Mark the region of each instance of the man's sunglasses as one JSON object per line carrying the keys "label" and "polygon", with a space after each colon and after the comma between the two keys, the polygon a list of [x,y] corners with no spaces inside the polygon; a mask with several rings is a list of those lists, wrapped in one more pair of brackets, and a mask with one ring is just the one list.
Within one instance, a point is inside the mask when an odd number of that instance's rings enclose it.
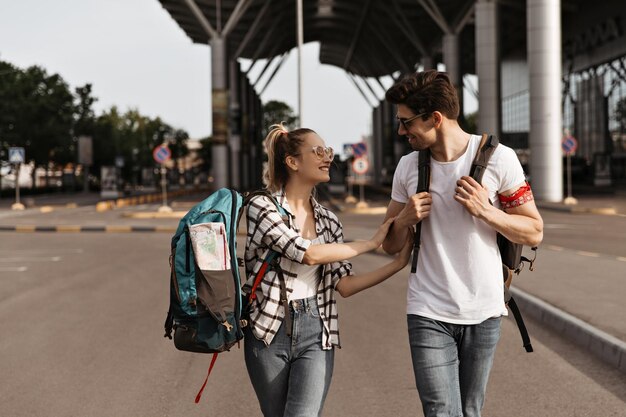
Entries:
{"label": "man's sunglasses", "polygon": [[427,114],[428,114],[428,112],[424,112],[417,115],[413,116],[409,118],[402,118],[396,117],[397,121],[401,124],[402,124],[403,128],[408,131],[411,122],[416,119]]}

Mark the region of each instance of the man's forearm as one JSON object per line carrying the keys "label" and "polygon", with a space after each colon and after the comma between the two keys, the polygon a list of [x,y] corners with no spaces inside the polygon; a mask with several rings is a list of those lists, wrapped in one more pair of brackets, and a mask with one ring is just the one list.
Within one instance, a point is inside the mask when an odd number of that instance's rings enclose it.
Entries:
{"label": "man's forearm", "polygon": [[397,220],[391,226],[382,246],[384,251],[390,254],[395,254],[401,250],[406,241],[408,230],[408,226],[401,226]]}
{"label": "man's forearm", "polygon": [[514,213],[507,213],[494,207],[481,217],[481,219],[512,242],[530,246],[536,246],[543,240],[543,222],[540,217],[536,218]]}

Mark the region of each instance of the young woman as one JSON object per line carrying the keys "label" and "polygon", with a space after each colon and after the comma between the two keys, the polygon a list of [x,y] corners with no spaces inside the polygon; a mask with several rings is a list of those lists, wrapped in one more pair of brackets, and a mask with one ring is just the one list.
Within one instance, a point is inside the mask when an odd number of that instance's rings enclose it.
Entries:
{"label": "young woman", "polygon": [[281,125],[273,125],[264,143],[268,161],[264,174],[264,182],[268,190],[287,213],[282,217],[274,204],[268,196],[257,196],[251,199],[247,207],[247,221],[248,231],[245,254],[246,273],[250,280],[244,285],[244,292],[250,293],[256,275],[270,249],[278,253],[280,268],[269,269],[256,291],[249,312],[249,323],[245,330],[245,359],[249,375],[265,417],[312,417],[320,415],[332,376],[335,346],[340,347],[335,290],[346,297],[382,282],[403,268],[408,262],[412,247],[411,235],[398,256],[381,268],[357,276],[352,274],[348,259],[380,247],[387,233],[393,218],[381,225],[370,240],[347,243],[343,242],[342,226],[335,214],[315,201],[312,195],[315,184],[329,181],[329,169],[334,153],[314,131],[304,128],[288,131]]}

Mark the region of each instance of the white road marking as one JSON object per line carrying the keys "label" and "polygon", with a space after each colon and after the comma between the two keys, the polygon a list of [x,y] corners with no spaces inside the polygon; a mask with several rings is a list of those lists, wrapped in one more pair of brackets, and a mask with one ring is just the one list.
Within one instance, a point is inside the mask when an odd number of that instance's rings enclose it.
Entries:
{"label": "white road marking", "polygon": [[563,224],[544,224],[544,228],[547,229],[566,229],[571,228],[571,225]]}
{"label": "white road marking", "polygon": [[[581,251],[575,251],[578,255],[597,258],[602,257],[614,259],[622,262],[626,262],[626,257],[620,256],[615,257],[611,255],[601,254],[593,252]],[[559,246],[553,245],[546,245],[546,249],[561,252],[567,250],[564,248]]]}
{"label": "white road marking", "polygon": [[35,257],[31,258],[27,257],[16,257],[4,258],[0,258],[0,263],[5,262],[9,263],[10,262],[57,262],[63,259],[59,256],[54,256],[52,257]]}
{"label": "white road marking", "polygon": [[593,257],[600,257],[600,254],[592,252],[581,251],[577,251],[578,254],[582,256]]}
{"label": "white road marking", "polygon": [[27,255],[34,254],[32,255],[39,254],[55,254],[59,253],[63,254],[64,253],[84,253],[84,249],[66,249],[60,248],[62,249],[56,249],[52,250],[48,249],[35,250],[31,249],[0,249],[0,254],[20,254],[24,255],[29,254]]}
{"label": "white road marking", "polygon": [[20,266],[18,267],[0,267],[0,271],[3,272],[25,272],[28,268],[24,266]]}

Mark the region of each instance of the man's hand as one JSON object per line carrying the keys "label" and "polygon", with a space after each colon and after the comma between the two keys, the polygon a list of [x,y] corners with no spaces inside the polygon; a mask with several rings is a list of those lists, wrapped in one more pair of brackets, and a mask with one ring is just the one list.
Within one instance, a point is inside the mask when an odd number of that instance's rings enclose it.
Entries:
{"label": "man's hand", "polygon": [[484,187],[469,176],[462,176],[457,182],[457,186],[455,189],[454,199],[458,202],[473,216],[479,218],[484,218],[485,214],[493,207],[489,202],[488,189]]}
{"label": "man's hand", "polygon": [[432,203],[431,195],[427,192],[422,192],[417,194],[412,195],[406,203],[403,209],[396,218],[396,224],[397,224],[404,228],[413,226],[429,216]]}

